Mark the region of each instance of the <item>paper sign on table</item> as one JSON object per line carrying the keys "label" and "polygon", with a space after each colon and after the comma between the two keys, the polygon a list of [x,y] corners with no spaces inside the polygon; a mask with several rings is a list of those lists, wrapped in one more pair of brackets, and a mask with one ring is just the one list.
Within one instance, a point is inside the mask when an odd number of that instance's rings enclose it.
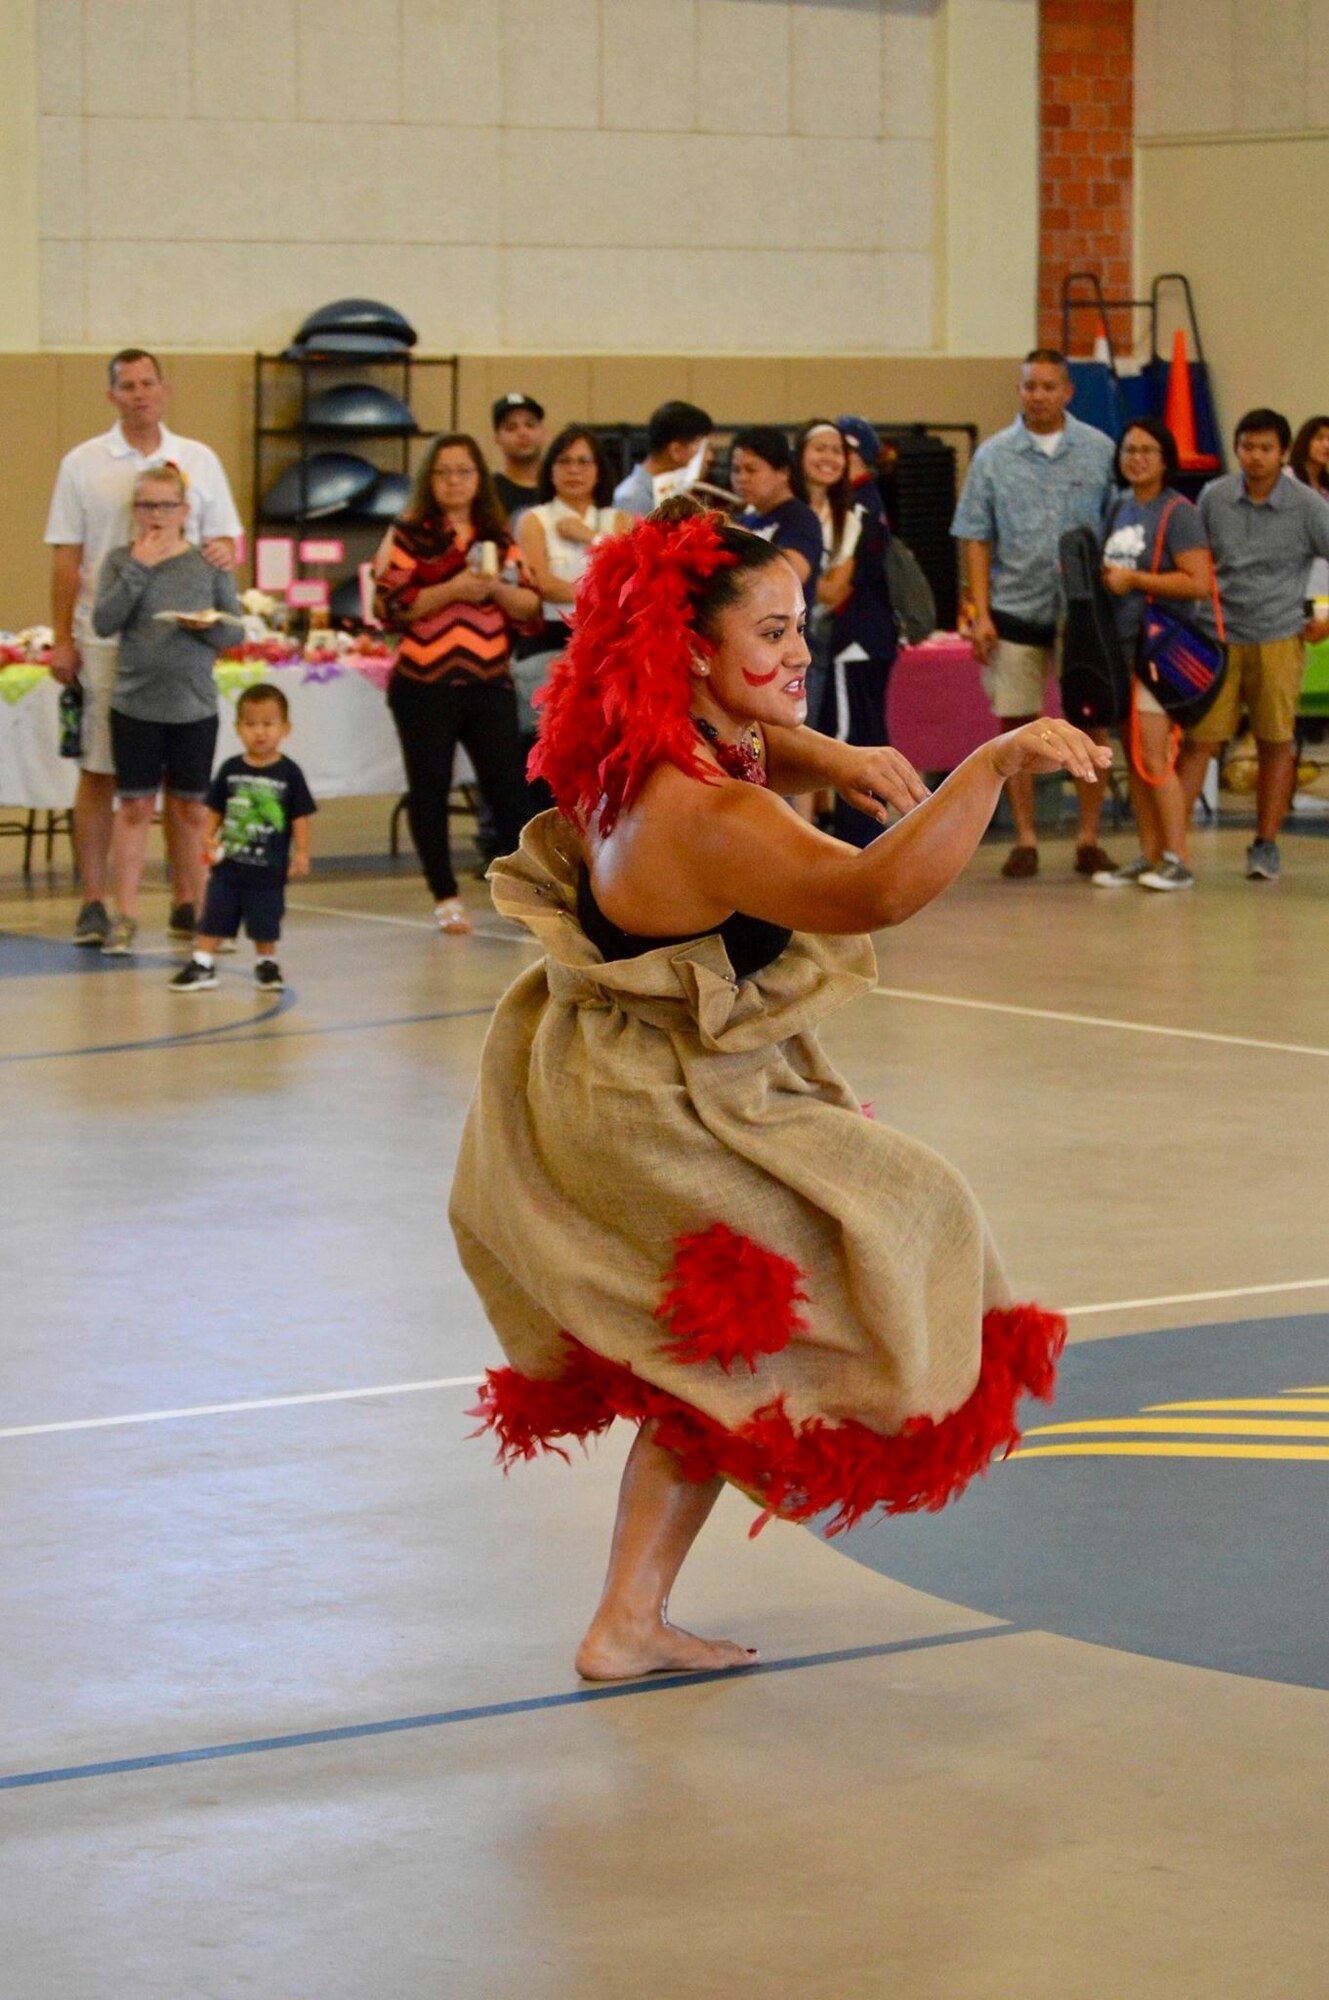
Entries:
{"label": "paper sign on table", "polygon": [[345,544],[341,539],[303,539],[299,546],[299,558],[302,563],[314,565],[328,565],[343,562],[345,555]]}
{"label": "paper sign on table", "polygon": [[327,581],[320,578],[292,581],[287,587],[285,595],[289,607],[313,610],[327,610],[330,602],[330,589]]}
{"label": "paper sign on table", "polygon": [[294,577],[294,541],[289,537],[259,537],[256,542],[255,557],[255,573],[256,587],[263,592],[279,595],[285,592]]}

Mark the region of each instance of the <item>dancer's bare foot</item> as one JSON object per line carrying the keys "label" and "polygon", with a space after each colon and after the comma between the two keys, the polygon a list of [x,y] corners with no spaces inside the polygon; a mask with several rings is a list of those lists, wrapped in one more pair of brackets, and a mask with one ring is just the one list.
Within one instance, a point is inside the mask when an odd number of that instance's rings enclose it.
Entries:
{"label": "dancer's bare foot", "polygon": [[597,1614],[580,1646],[575,1659],[576,1670],[583,1678],[595,1681],[623,1680],[660,1672],[719,1671],[749,1668],[757,1663],[758,1653],[733,1642],[706,1640],[661,1620],[649,1626],[632,1625]]}

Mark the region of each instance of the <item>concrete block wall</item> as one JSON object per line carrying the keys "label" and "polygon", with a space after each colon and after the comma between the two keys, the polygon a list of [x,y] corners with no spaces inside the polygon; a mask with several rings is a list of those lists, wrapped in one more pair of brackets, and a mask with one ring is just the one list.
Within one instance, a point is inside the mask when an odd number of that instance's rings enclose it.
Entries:
{"label": "concrete block wall", "polygon": [[385,0],[36,0],[39,41],[41,336],[43,346],[111,348],[133,340],[211,351],[281,346],[308,309],[333,297],[364,292],[399,304],[434,351],[799,354],[926,353],[936,345],[935,0]]}

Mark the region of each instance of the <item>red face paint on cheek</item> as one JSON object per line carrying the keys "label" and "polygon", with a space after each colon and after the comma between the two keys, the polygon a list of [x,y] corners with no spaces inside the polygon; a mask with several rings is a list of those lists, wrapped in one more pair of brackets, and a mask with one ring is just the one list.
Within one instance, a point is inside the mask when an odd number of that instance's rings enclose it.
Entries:
{"label": "red face paint on cheek", "polygon": [[768,685],[776,679],[781,670],[779,665],[769,673],[762,675],[751,674],[745,669],[741,669],[742,677],[747,684],[752,687],[761,687]]}

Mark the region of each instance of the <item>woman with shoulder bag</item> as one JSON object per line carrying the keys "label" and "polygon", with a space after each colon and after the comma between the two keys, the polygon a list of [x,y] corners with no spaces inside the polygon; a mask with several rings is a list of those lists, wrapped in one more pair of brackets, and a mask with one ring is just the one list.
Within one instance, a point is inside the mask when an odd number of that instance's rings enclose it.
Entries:
{"label": "woman with shoulder bag", "polygon": [[[1215,627],[1209,604],[1215,589],[1212,561],[1200,512],[1169,484],[1179,470],[1179,451],[1170,429],[1150,416],[1134,420],[1123,435],[1117,458],[1117,479],[1126,489],[1109,510],[1103,554],[1103,583],[1114,598],[1117,635],[1128,659],[1137,653],[1147,603],[1164,604],[1212,639]],[[1191,888],[1196,880],[1188,864],[1188,815],[1175,761],[1181,731],[1136,672],[1125,744],[1132,801],[1142,852],[1124,867],[1096,872],[1091,879],[1099,887],[1139,886],[1159,892]]]}

